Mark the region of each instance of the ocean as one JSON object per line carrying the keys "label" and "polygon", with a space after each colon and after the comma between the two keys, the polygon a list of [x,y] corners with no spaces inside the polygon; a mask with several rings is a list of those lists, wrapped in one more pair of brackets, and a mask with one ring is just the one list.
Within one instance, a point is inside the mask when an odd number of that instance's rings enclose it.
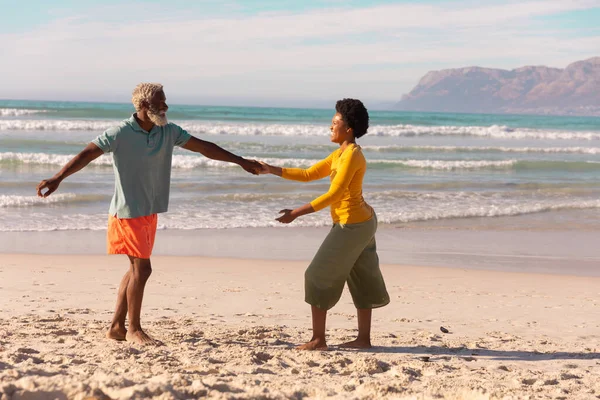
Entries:
{"label": "ocean", "polygon": [[[600,221],[595,212],[600,206],[600,118],[578,117],[495,115],[370,111],[370,127],[367,135],[358,140],[369,163],[363,190],[366,201],[375,208],[381,225],[395,227],[438,221],[464,226],[473,220],[499,221],[499,217],[535,217],[536,223],[546,228],[582,224],[598,228]],[[103,156],[83,170],[64,181],[57,192],[46,199],[37,198],[35,188],[39,182],[54,175],[67,161],[104,130],[129,117],[134,110],[129,104],[0,100],[0,232],[32,232],[106,229],[108,207],[115,187],[110,155]],[[298,207],[328,190],[328,180],[306,183],[286,181],[274,176],[251,176],[235,165],[214,161],[182,149],[175,149],[169,212],[159,216],[159,230],[178,230],[284,227],[275,220],[280,209]],[[170,105],[168,119],[199,138],[214,142],[234,153],[280,166],[307,167],[325,157],[337,147],[329,141],[329,126],[334,110]],[[296,220],[292,225],[299,228],[331,225],[329,213],[325,210]],[[532,218],[522,218],[525,226]]]}

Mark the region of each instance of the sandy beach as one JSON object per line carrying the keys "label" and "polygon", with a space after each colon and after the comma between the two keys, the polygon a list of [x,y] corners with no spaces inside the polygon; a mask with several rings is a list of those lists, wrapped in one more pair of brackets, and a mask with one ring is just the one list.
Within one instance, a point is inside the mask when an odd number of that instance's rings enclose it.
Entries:
{"label": "sandy beach", "polygon": [[103,338],[112,314],[117,286],[126,266],[123,257],[95,255],[32,255],[4,254],[0,258],[0,399],[186,399],[203,397],[229,399],[243,398],[434,399],[587,399],[600,397],[600,353],[598,293],[600,277],[524,273],[384,264],[382,268],[393,303],[374,312],[373,349],[368,351],[343,350],[335,345],[356,335],[355,311],[347,291],[328,317],[330,351],[298,352],[293,347],[310,338],[310,312],[303,300],[303,275],[306,261],[157,256],[153,260],[153,273],[146,290],[142,320],[147,331],[165,343],[161,347],[140,347]]}
{"label": "sandy beach", "polygon": [[[0,400],[280,400],[600,400],[600,27],[600,0],[550,1],[191,1],[60,1],[6,3],[0,14],[0,148]],[[339,302],[327,313],[326,346],[323,331],[324,312],[305,303],[305,270],[307,299],[318,308],[334,304],[343,279],[347,279],[361,308],[387,304],[379,266],[391,303],[372,311],[360,310],[360,339],[355,306],[347,286]]]}

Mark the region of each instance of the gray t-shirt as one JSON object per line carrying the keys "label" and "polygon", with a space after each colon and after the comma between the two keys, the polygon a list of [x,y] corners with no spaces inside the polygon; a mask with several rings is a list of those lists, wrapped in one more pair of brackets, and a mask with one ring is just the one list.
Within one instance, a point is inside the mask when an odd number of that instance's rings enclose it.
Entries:
{"label": "gray t-shirt", "polygon": [[92,141],[97,146],[105,153],[112,153],[115,176],[115,191],[110,205],[109,214],[121,218],[134,218],[168,211],[172,158],[174,146],[184,146],[190,138],[190,134],[177,125],[170,123],[163,127],[155,126],[148,132],[142,129],[133,115],[128,119],[123,121],[119,126],[109,129]]}

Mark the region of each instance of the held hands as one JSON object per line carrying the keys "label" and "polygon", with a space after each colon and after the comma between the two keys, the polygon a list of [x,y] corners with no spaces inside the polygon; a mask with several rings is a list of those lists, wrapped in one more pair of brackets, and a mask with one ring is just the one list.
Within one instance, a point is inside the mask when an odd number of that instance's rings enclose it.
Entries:
{"label": "held hands", "polygon": [[[47,197],[58,189],[60,182],[60,180],[53,178],[52,178],[45,180],[41,181],[39,185],[37,187],[37,193],[38,197],[43,197],[43,198]],[[41,193],[43,189],[48,189],[45,193]]]}
{"label": "held hands", "polygon": [[262,174],[265,172],[262,172],[264,168],[264,166],[259,162],[255,160],[251,160],[243,159],[243,160],[239,165],[246,171],[254,175]]}
{"label": "held hands", "polygon": [[266,163],[262,161],[258,161],[261,165],[262,168],[259,174],[267,174],[271,173],[270,167],[271,166]]}
{"label": "held hands", "polygon": [[294,221],[297,217],[298,216],[293,215],[293,210],[289,209],[285,209],[278,212],[283,215],[275,219],[281,223],[288,224]]}
{"label": "held hands", "polygon": [[248,160],[244,159],[240,164],[241,167],[248,172],[257,175],[269,174],[273,172],[271,172],[271,166],[262,161],[252,160]]}

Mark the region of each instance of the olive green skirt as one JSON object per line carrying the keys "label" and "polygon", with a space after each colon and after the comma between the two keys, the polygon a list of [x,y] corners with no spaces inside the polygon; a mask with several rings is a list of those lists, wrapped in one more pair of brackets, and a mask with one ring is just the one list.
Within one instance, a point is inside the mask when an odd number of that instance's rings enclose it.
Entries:
{"label": "olive green skirt", "polygon": [[376,249],[375,235],[377,228],[377,220],[375,213],[370,220],[355,224],[334,224],[305,273],[305,301],[310,304],[319,308],[327,310],[333,307],[339,300],[342,294],[345,283],[347,283],[356,308],[366,309],[386,306],[390,301],[382,274],[379,267],[379,260]]}

